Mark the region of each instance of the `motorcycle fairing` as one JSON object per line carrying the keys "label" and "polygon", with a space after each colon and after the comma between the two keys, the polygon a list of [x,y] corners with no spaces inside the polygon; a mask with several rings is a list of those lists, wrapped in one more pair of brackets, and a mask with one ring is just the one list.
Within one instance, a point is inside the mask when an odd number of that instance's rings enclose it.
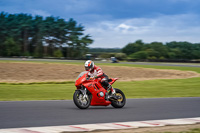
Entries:
{"label": "motorcycle fairing", "polygon": [[112,78],[108,80],[109,84],[111,85],[117,80],[119,79],[117,78]]}
{"label": "motorcycle fairing", "polygon": [[[105,99],[105,95],[107,91],[102,87],[100,83],[95,81],[96,82],[91,82],[83,83],[83,84],[92,95],[91,104],[89,105],[96,106],[101,106],[99,105],[103,106],[107,106],[112,103],[110,101],[106,101]],[[99,96],[100,91],[101,92],[103,92],[104,96]]]}

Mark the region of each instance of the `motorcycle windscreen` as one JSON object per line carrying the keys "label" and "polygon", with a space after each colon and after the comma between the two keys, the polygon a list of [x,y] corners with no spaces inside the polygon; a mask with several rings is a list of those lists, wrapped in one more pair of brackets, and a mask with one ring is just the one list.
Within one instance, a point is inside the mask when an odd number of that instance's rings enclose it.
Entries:
{"label": "motorcycle windscreen", "polygon": [[81,84],[83,83],[81,82],[84,82],[86,78],[87,71],[83,71],[85,72],[82,72],[79,74],[75,83],[75,86],[77,86]]}

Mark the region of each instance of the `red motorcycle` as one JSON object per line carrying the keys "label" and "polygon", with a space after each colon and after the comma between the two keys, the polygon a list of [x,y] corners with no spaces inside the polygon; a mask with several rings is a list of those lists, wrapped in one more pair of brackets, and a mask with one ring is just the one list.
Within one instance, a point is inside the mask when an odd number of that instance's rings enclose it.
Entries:
{"label": "red motorcycle", "polygon": [[[119,89],[115,88],[116,93],[115,94],[114,96],[110,97],[111,92],[109,91],[111,90],[106,91],[108,90],[103,86],[102,86],[100,82],[101,80],[102,79],[98,78],[91,80],[89,76],[87,71],[80,73],[75,83],[76,89],[73,96],[73,100],[76,106],[81,109],[87,109],[90,105],[93,106],[107,106],[111,104],[113,107],[117,108],[121,108],[125,105],[126,101],[126,99],[124,93]],[[110,80],[109,78],[109,83],[112,85],[117,79],[118,78],[111,78]]]}

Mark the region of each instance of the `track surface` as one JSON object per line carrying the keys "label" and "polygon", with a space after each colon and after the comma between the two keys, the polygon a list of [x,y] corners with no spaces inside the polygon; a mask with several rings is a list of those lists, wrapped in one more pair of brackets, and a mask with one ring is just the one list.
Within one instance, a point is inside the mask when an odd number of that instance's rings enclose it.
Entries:
{"label": "track surface", "polygon": [[62,101],[28,101],[0,102],[0,128],[10,128],[25,127],[48,126],[66,125],[79,124],[100,123],[115,122],[134,121],[151,120],[166,119],[179,118],[196,117],[200,117],[200,97],[198,98],[163,98],[141,99],[128,99],[126,104],[124,108],[120,109],[115,109],[111,106],[105,107],[91,107],[85,110],[81,110],[76,107],[72,101],[68,101],[64,100]]}
{"label": "track surface", "polygon": [[[187,67],[200,67],[200,63],[159,63],[143,62],[118,62],[121,64],[128,64],[143,65],[147,65],[162,66],[172,66]],[[51,59],[31,59],[15,58],[0,58],[0,60],[6,60],[21,61],[34,61],[49,62],[82,62],[84,64],[85,61],[81,60],[67,60]],[[95,63],[111,63],[107,61],[108,62],[104,61],[95,61]]]}

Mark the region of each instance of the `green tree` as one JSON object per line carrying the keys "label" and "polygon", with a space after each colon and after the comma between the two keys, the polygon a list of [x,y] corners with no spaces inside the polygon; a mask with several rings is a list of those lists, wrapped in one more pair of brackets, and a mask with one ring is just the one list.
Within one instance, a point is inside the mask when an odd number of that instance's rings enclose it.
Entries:
{"label": "green tree", "polygon": [[148,58],[148,54],[147,51],[139,51],[130,55],[129,56],[130,58],[135,59],[147,59]]}
{"label": "green tree", "polygon": [[[38,55],[36,56],[40,55],[40,57],[44,57],[42,56],[48,53],[43,53],[43,43],[42,43],[44,39],[43,40],[44,34],[44,26],[43,17],[39,16],[35,16],[35,18],[32,22],[32,28],[31,37],[29,39],[29,53],[33,55]],[[37,53],[40,52],[42,53]]]}
{"label": "green tree", "polygon": [[168,48],[160,42],[153,42],[148,45],[145,45],[145,49],[151,49],[152,53],[153,54],[155,55],[152,55],[158,58],[163,57],[161,56],[166,57],[167,57],[168,53]]}
{"label": "green tree", "polygon": [[137,40],[136,42],[127,44],[123,49],[122,47],[122,52],[127,54],[128,55],[129,55],[136,52],[141,51],[143,49],[144,43],[143,44],[142,40]]}
{"label": "green tree", "polygon": [[61,51],[62,50],[57,49],[59,50],[54,51],[54,57],[59,57],[57,58],[63,57],[63,55]]}
{"label": "green tree", "polygon": [[151,48],[152,49],[147,49],[146,51],[149,59],[156,59],[160,57],[159,55],[161,54],[157,51]]}
{"label": "green tree", "polygon": [[10,56],[18,56],[20,52],[20,50],[19,45],[15,42],[13,38],[9,37],[8,37],[4,43],[5,47],[5,55]]}
{"label": "green tree", "polygon": [[75,20],[71,19],[69,21],[65,21],[64,19],[52,16],[44,18],[40,16],[36,16],[34,17],[30,15],[24,14],[10,14],[2,12],[0,14],[0,55],[6,56],[7,54],[5,50],[5,46],[4,42],[10,37],[14,40],[15,44],[17,44],[20,50],[20,55],[33,55],[38,57],[49,56],[54,56],[54,52],[59,48],[61,51],[65,50],[66,57],[71,57],[73,58],[78,57],[82,57],[82,53],[83,55],[87,49],[88,45],[92,43],[93,41],[89,35],[84,35],[84,30],[85,30],[83,26],[78,24]]}

